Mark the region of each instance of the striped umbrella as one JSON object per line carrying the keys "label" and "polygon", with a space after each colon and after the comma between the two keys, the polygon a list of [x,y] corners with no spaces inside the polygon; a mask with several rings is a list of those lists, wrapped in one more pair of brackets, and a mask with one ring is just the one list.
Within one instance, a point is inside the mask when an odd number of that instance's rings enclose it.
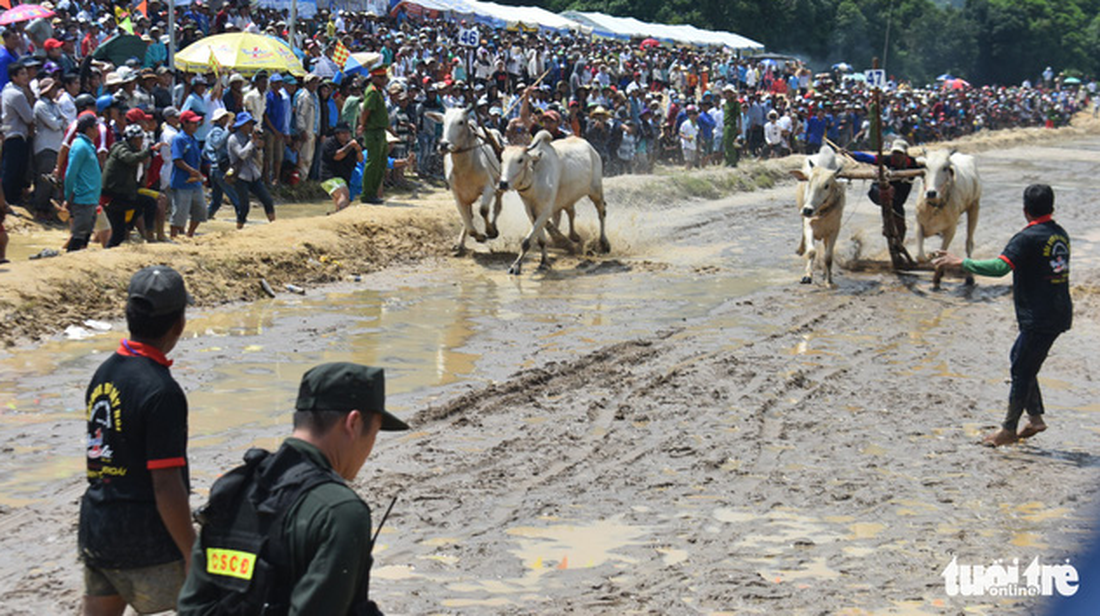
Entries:
{"label": "striped umbrella", "polygon": [[7,25],[19,22],[28,21],[40,18],[49,18],[54,16],[55,12],[42,6],[33,4],[22,4],[14,7],[3,12],[0,16],[0,25]]}

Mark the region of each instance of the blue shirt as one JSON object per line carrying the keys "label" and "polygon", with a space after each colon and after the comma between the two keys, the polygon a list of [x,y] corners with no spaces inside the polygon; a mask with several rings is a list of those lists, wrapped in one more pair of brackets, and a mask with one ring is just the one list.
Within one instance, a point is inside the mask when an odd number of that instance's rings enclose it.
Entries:
{"label": "blue shirt", "polygon": [[[281,95],[282,89],[278,94],[269,90],[266,94],[266,109],[265,114],[269,121],[276,131],[285,134],[285,130],[288,117],[288,106],[286,98]],[[263,129],[268,130],[267,125]]]}
{"label": "blue shirt", "polygon": [[18,54],[10,51],[5,47],[0,47],[0,89],[9,82],[9,65],[19,59]]}
{"label": "blue shirt", "polygon": [[194,189],[198,190],[202,188],[202,182],[189,182],[191,175],[174,165],[176,160],[182,160],[188,165],[197,170],[201,164],[201,149],[198,141],[194,136],[190,136],[182,131],[173,138],[171,145],[171,151],[172,163],[170,189]]}
{"label": "blue shirt", "polygon": [[102,178],[98,159],[95,147],[90,139],[84,134],[77,134],[71,145],[64,181],[64,191],[65,199],[71,203],[85,205],[98,205],[102,186]]}
{"label": "blue shirt", "polygon": [[819,145],[823,142],[826,128],[826,120],[815,115],[807,120],[806,125],[806,141],[811,144],[815,144]]}
{"label": "blue shirt", "polygon": [[205,141],[210,128],[209,116],[205,99],[192,91],[188,96],[183,106],[180,110],[181,112],[190,110],[203,116],[203,120],[199,125],[195,138],[199,141]]}
{"label": "blue shirt", "polygon": [[700,129],[701,137],[705,140],[709,140],[713,138],[715,123],[712,117],[706,112],[701,110],[698,116],[697,122]]}

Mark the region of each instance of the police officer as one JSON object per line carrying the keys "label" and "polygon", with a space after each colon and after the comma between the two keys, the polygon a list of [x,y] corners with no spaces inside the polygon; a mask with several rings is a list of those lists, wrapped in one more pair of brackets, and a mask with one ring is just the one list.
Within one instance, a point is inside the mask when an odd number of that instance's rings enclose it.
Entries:
{"label": "police officer", "polygon": [[381,65],[370,70],[370,83],[366,89],[359,117],[359,126],[357,132],[362,138],[362,143],[366,154],[361,199],[362,203],[378,205],[382,204],[381,191],[387,165],[388,151],[386,143],[386,132],[389,127],[389,118],[383,91],[388,79],[387,66]]}
{"label": "police officer", "polygon": [[384,374],[382,369],[341,362],[320,365],[306,372],[301,381],[292,434],[275,454],[254,448],[245,455],[246,464],[224,475],[211,489],[210,502],[198,515],[203,527],[192,556],[194,562],[179,599],[179,614],[379,614],[378,609],[368,598],[369,572],[372,562],[371,518],[370,509],[346,482],[353,480],[370,454],[379,430],[408,430],[408,425],[385,410]]}
{"label": "police officer", "polygon": [[[983,444],[993,447],[1009,444],[1047,430],[1043,417],[1044,409],[1037,376],[1054,342],[1061,333],[1070,329],[1072,321],[1072,304],[1069,291],[1070,240],[1065,230],[1052,219],[1054,195],[1050,185],[1035,184],[1026,188],[1024,194],[1024,214],[1028,225],[1013,237],[998,258],[987,260],[962,259],[944,252],[938,252],[934,261],[935,266],[960,266],[969,273],[999,277],[1013,271],[1013,293],[1019,333],[1011,352],[1011,383],[1007,415],[1001,429],[985,437]],[[1017,433],[1018,422],[1026,409],[1029,422]]]}

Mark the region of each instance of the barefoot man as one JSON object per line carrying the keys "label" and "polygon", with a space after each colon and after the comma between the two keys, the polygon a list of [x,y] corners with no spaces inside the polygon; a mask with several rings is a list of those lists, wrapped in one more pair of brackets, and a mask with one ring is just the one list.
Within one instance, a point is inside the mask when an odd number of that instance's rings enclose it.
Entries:
{"label": "barefoot man", "polygon": [[[1047,429],[1042,417],[1044,410],[1037,376],[1054,342],[1061,333],[1071,328],[1072,306],[1069,289],[1070,240],[1065,230],[1052,219],[1054,195],[1050,185],[1035,184],[1024,190],[1024,214],[1028,225],[1013,237],[998,258],[987,260],[962,259],[953,255],[941,252],[936,255],[934,265],[960,266],[969,273],[1000,277],[1012,270],[1015,308],[1020,333],[1010,353],[1011,367],[1011,384],[1007,415],[1001,429],[985,437],[983,444],[993,447],[1009,444],[1034,435]],[[1018,421],[1025,410],[1029,420],[1022,430],[1017,432]]]}

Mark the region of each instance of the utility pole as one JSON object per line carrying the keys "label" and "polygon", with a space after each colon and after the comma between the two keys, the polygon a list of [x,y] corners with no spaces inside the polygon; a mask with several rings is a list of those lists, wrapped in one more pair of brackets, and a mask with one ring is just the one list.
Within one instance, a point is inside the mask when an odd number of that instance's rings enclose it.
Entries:
{"label": "utility pole", "polygon": [[288,28],[288,33],[289,43],[292,55],[296,46],[295,38],[296,24],[298,14],[298,10],[297,0],[292,0]]}
{"label": "utility pole", "polygon": [[177,33],[175,25],[175,0],[168,0],[168,22],[167,31],[169,40],[168,57],[168,65],[170,69],[175,69],[174,61],[174,57],[176,50],[176,37]]}

